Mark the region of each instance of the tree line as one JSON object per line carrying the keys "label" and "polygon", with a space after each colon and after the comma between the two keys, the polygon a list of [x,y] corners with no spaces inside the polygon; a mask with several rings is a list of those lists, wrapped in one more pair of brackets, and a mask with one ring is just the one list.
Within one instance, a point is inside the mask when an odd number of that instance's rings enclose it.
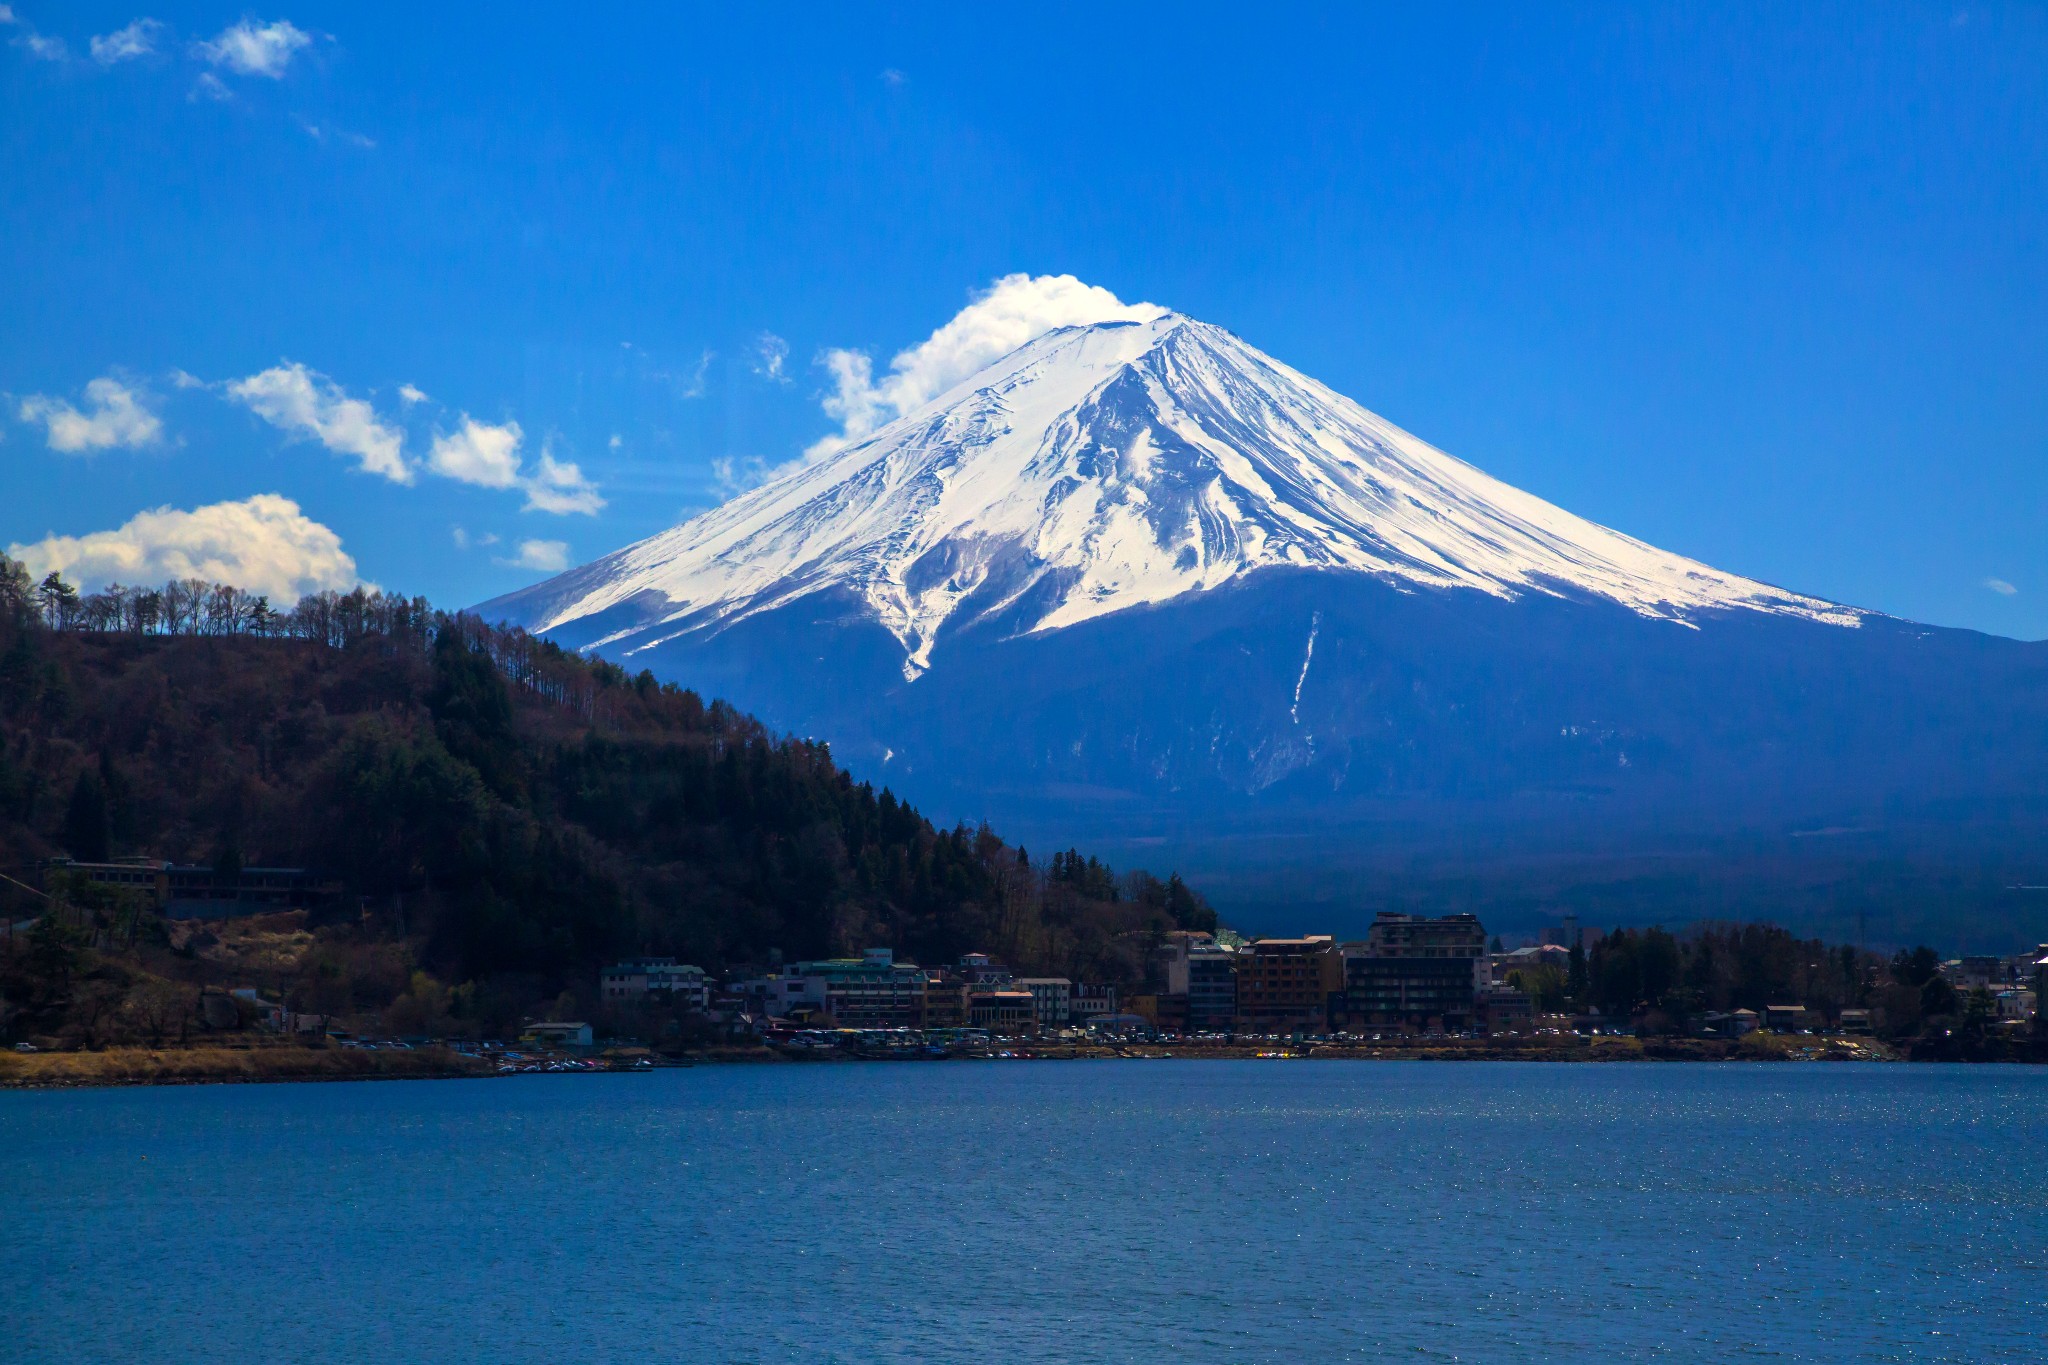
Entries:
{"label": "tree line", "polygon": [[1940,956],[1926,945],[1884,956],[1849,945],[1800,938],[1778,925],[1752,924],[1702,924],[1678,934],[1659,927],[1618,929],[1570,949],[1566,966],[1536,966],[1511,973],[1510,984],[1528,992],[1541,1013],[1595,1010],[1610,1018],[1641,1021],[1652,1032],[1680,1032],[1701,1015],[1798,1003],[1831,1023],[1847,1008],[1874,1008],[1882,1013],[1886,1032],[1905,1038],[1932,1027],[1984,1030],[1996,1012],[1988,992],[1959,993],[1940,972]]}

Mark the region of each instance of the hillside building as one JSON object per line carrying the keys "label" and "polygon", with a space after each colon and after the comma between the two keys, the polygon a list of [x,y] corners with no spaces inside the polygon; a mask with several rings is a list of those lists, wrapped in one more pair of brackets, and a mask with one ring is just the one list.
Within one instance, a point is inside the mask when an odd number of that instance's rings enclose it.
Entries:
{"label": "hillside building", "polygon": [[924,1023],[926,973],[915,965],[895,962],[890,948],[868,949],[861,958],[807,961],[788,964],[781,975],[781,996],[775,1014],[786,1015],[798,1009],[824,1014],[840,1027],[919,1027]]}
{"label": "hillside building", "polygon": [[633,1003],[652,999],[698,1010],[707,1009],[710,996],[709,982],[703,970],[693,965],[679,964],[671,956],[628,960],[604,969],[600,974],[600,995],[608,1003]]}

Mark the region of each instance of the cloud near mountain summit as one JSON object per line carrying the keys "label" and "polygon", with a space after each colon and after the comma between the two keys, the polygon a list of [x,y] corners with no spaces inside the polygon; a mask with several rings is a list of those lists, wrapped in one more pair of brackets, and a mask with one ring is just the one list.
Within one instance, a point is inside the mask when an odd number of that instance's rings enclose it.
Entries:
{"label": "cloud near mountain summit", "polygon": [[922,405],[1000,357],[1055,328],[1112,321],[1149,322],[1169,310],[1150,303],[1125,304],[1109,290],[1083,282],[1071,274],[1032,276],[1020,272],[1001,277],[923,342],[894,356],[888,374],[876,381],[871,357],[863,350],[828,349],[820,360],[834,378],[834,391],[822,402],[827,413],[841,422],[841,430],[812,444],[804,453],[807,460],[818,459],[863,438],[895,418]]}

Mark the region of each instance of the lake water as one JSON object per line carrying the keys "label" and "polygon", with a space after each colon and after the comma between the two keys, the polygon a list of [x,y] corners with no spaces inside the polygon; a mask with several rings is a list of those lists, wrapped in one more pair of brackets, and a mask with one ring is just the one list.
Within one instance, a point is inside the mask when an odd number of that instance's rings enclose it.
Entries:
{"label": "lake water", "polygon": [[1901,1066],[1565,1065],[1256,1062],[995,1063],[729,1067],[488,1081],[249,1086],[0,1094],[0,1357],[10,1361],[948,1362],[1699,1361],[2048,1361],[2048,1069]]}

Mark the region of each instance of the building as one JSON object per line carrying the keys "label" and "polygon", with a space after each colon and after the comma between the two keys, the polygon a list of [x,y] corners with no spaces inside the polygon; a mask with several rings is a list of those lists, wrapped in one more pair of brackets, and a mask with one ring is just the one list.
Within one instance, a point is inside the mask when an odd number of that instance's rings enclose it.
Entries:
{"label": "building", "polygon": [[1064,1028],[1070,1020],[1070,1009],[1072,982],[1066,978],[1016,978],[1009,984],[1015,989],[1027,991],[1033,996],[1036,1023],[1042,1028]]}
{"label": "building", "polygon": [[1767,1005],[1764,1014],[1764,1027],[1775,1032],[1798,1032],[1808,1028],[1808,1016],[1804,1005]]}
{"label": "building", "polygon": [[1866,1008],[1852,1008],[1844,1008],[1840,1014],[1840,1028],[1846,1034],[1854,1034],[1867,1035],[1872,1033],[1871,1011]]}
{"label": "building", "polygon": [[1229,948],[1213,945],[1191,949],[1186,966],[1187,1028],[1196,1032],[1227,1031],[1233,1027],[1238,1013],[1237,969],[1239,955]]}
{"label": "building", "polygon": [[924,1021],[926,973],[915,965],[895,963],[890,948],[868,949],[861,958],[808,961],[786,964],[781,977],[782,995],[775,1013],[786,1016],[794,1012],[823,1013],[841,1027],[921,1027]]}
{"label": "building", "polygon": [[1037,1001],[1030,991],[1000,986],[969,990],[969,1020],[972,1027],[985,1029],[995,1034],[1019,1035],[1034,1031],[1037,1021]]}
{"label": "building", "polygon": [[1375,1028],[1463,1030],[1473,1026],[1477,992],[1490,974],[1484,928],[1473,914],[1428,917],[1381,911],[1364,943],[1344,945],[1342,963],[1345,1019],[1348,1028]]}
{"label": "building", "polygon": [[708,1007],[710,992],[707,976],[699,967],[677,964],[674,958],[659,957],[628,960],[605,969],[600,974],[600,995],[608,1003],[632,1003],[653,999],[700,1011]]}
{"label": "building", "polygon": [[1507,983],[1515,972],[1532,974],[1539,969],[1553,969],[1563,977],[1569,974],[1570,953],[1568,949],[1556,945],[1547,944],[1525,947],[1488,955],[1490,980],[1495,983]]}
{"label": "building", "polygon": [[44,864],[45,880],[55,872],[82,876],[97,886],[139,891],[159,913],[170,919],[211,919],[319,907],[340,896],[340,883],[324,881],[305,868],[223,866],[175,863],[141,858],[89,864],[60,858]]}
{"label": "building", "polygon": [[1118,1013],[1118,991],[1114,985],[1077,983],[1071,992],[1069,1004],[1069,1017],[1071,1022],[1083,1022]]}
{"label": "building", "polygon": [[934,969],[926,973],[924,1028],[965,1028],[969,1021],[968,984],[961,977],[946,971]]}
{"label": "building", "polygon": [[1545,927],[1540,934],[1540,944],[1544,946],[1555,946],[1569,951],[1574,946],[1584,949],[1591,947],[1593,940],[1599,936],[1596,930],[1582,927],[1576,915],[1567,914],[1559,925]]}
{"label": "building", "polygon": [[1479,1027],[1488,1034],[1526,1032],[1533,1024],[1533,999],[1522,990],[1500,985],[1488,985],[1476,993],[1475,1012]]}
{"label": "building", "polygon": [[1235,982],[1239,1026],[1269,1032],[1325,1029],[1328,1025],[1329,996],[1341,987],[1343,967],[1333,939],[1324,934],[1298,938],[1253,940],[1237,957]]}
{"label": "building", "polygon": [[528,1024],[521,1030],[520,1041],[574,1048],[587,1048],[593,1045],[594,1039],[591,1025],[583,1021],[543,1022]]}
{"label": "building", "polygon": [[957,968],[959,975],[972,986],[997,986],[1006,985],[1014,979],[1011,970],[993,961],[988,954],[970,953],[962,956]]}
{"label": "building", "polygon": [[1155,956],[1155,968],[1165,987],[1161,999],[1178,1002],[1169,1009],[1179,1024],[1196,1031],[1226,1030],[1233,1026],[1237,1013],[1236,952],[1218,943],[1214,935],[1202,931],[1170,931]]}

